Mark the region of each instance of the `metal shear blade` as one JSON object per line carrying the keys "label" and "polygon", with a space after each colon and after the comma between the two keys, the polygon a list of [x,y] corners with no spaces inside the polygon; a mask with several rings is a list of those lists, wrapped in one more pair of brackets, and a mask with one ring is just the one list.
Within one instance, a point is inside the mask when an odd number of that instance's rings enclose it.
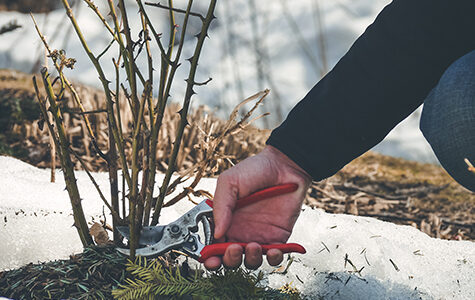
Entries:
{"label": "metal shear blade", "polygon": [[[148,227],[143,227],[140,234],[139,244],[142,245],[151,245],[156,243],[160,241],[163,235],[163,231],[164,231],[166,226],[146,226]],[[130,239],[130,231],[128,226],[117,226],[117,229],[122,236],[127,239]]]}
{"label": "metal shear blade", "polygon": [[[136,248],[136,254],[143,256],[157,256],[174,249],[180,249],[188,240],[192,240],[196,243],[196,247],[191,247],[191,249],[198,248],[203,248],[198,245],[202,243],[199,240],[199,236],[195,234],[198,230],[198,223],[202,222],[204,229],[206,242],[211,244],[212,234],[211,226],[207,218],[212,215],[212,209],[205,200],[193,208],[176,220],[168,225],[144,227],[141,231],[141,236],[139,240],[139,245],[147,247]],[[121,227],[118,229],[122,236],[128,239],[130,238],[129,227]],[[118,251],[126,255],[130,255],[130,249],[118,248]]]}

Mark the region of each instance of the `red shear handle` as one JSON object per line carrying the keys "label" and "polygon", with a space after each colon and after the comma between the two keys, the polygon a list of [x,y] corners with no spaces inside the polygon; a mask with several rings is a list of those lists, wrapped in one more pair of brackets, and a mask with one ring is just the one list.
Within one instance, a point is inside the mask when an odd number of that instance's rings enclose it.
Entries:
{"label": "red shear handle", "polygon": [[[198,261],[202,263],[207,259],[213,256],[223,256],[228,246],[234,244],[238,244],[244,248],[248,243],[234,243],[230,242],[228,243],[220,243],[208,245],[204,247],[200,254]],[[268,250],[273,249],[277,249],[285,253],[295,252],[303,254],[306,253],[305,248],[299,244],[293,243],[288,243],[286,244],[271,244],[261,245],[263,254],[266,254]]]}
{"label": "red shear handle", "polygon": [[[239,209],[246,206],[259,201],[276,196],[282,195],[296,191],[298,189],[298,185],[294,183],[287,184],[283,184],[274,186],[260,190],[240,199],[237,201],[235,209]],[[209,199],[205,202],[211,207],[213,207],[213,202]]]}

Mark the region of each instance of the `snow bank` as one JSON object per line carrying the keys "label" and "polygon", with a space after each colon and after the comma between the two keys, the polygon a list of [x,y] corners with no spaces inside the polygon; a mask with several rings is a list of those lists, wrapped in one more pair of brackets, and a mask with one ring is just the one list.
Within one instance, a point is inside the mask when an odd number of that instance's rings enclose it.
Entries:
{"label": "snow bank", "polygon": [[[275,288],[290,282],[311,299],[327,298],[342,299],[475,299],[475,243],[468,241],[450,241],[434,239],[409,226],[401,226],[365,217],[328,214],[322,211],[304,207],[290,241],[303,244],[307,250],[306,255],[293,255],[293,262],[286,274],[273,273],[268,276],[269,284]],[[57,183],[49,183],[50,170],[41,170],[13,158],[0,156],[0,239],[2,243],[0,250],[0,270],[14,268],[32,262],[66,258],[72,253],[81,251],[81,245],[75,230],[71,226],[73,222],[61,172],[57,173]],[[102,204],[84,172],[77,172],[84,207],[89,221],[96,220],[102,215]],[[173,220],[192,206],[190,202],[184,200],[171,208],[164,209],[162,220],[166,223]],[[213,192],[216,183],[214,179],[203,179],[198,188]],[[101,186],[107,187],[107,173],[95,173],[95,177]],[[269,266],[263,266],[264,270],[270,273],[275,270]]]}

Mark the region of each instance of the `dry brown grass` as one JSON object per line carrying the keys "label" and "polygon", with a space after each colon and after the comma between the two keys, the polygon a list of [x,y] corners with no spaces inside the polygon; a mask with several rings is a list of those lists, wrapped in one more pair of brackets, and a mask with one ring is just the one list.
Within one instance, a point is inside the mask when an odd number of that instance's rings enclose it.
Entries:
{"label": "dry brown grass", "polygon": [[[186,127],[182,145],[183,149],[177,160],[178,171],[186,171],[206,158],[206,147],[199,147],[195,145],[202,145],[204,140],[218,135],[229,123],[216,117],[209,108],[202,106],[190,112],[188,120],[191,125]],[[238,130],[232,134],[229,134],[214,147],[215,151],[225,155],[227,159],[218,159],[214,167],[205,170],[204,176],[215,176],[235,163],[257,152],[263,148],[269,132],[252,126],[248,126],[243,130]],[[63,104],[65,113],[65,122],[72,148],[77,151],[92,171],[106,171],[106,163],[94,153],[94,148],[89,141],[84,122],[74,104],[70,95],[66,92],[66,100]],[[51,159],[49,148],[49,139],[46,129],[42,132],[36,122],[13,126],[13,131],[22,135],[24,139],[19,143],[32,150],[26,160],[31,163],[40,167],[49,167]],[[169,156],[172,150],[172,140],[178,127],[180,119],[177,113],[179,105],[169,105],[166,109],[162,128],[159,139],[158,150],[159,163],[156,167],[161,171],[166,171]],[[0,70],[0,97],[29,97],[34,98],[34,90],[31,81],[31,75],[9,70]],[[105,100],[101,91],[83,85],[77,84],[75,85],[86,111],[100,111],[105,109]],[[108,133],[107,126],[107,117],[105,113],[89,114],[92,127],[101,149],[107,150]],[[131,129],[132,117],[129,110],[125,108],[125,96],[121,104],[121,115],[124,132],[128,137]],[[78,161],[76,167],[81,168]]]}
{"label": "dry brown grass", "polygon": [[24,13],[29,13],[30,11],[34,13],[38,13],[51,11],[53,9],[58,7],[59,2],[56,0],[0,0],[0,11],[6,10],[10,10],[17,11]]}

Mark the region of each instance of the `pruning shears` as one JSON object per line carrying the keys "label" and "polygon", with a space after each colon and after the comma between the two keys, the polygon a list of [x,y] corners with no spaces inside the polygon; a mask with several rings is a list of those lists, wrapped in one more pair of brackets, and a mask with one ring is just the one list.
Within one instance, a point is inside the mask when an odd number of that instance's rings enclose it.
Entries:
{"label": "pruning shears", "polygon": [[[213,222],[213,201],[208,198],[197,205],[173,222],[166,225],[149,226],[143,227],[140,234],[139,243],[140,248],[136,248],[136,254],[141,256],[154,257],[161,255],[171,250],[178,250],[192,257],[200,262],[204,262],[208,258],[214,256],[222,256],[229,245],[234,244],[238,244],[245,247],[248,243],[213,243],[213,230],[212,226]],[[236,204],[235,210],[268,198],[293,192],[297,190],[298,185],[292,183],[273,186],[256,192],[238,200]],[[295,243],[287,243],[285,244],[269,244],[261,245],[263,254],[266,254],[269,249],[278,249],[285,253],[295,252],[304,254],[306,251],[304,247]],[[117,229],[124,238],[129,239],[130,235],[128,226],[121,226]],[[198,226],[201,222],[204,234],[204,242],[202,242],[198,233]],[[130,255],[130,250],[125,248],[117,248],[117,251],[126,255]]]}

